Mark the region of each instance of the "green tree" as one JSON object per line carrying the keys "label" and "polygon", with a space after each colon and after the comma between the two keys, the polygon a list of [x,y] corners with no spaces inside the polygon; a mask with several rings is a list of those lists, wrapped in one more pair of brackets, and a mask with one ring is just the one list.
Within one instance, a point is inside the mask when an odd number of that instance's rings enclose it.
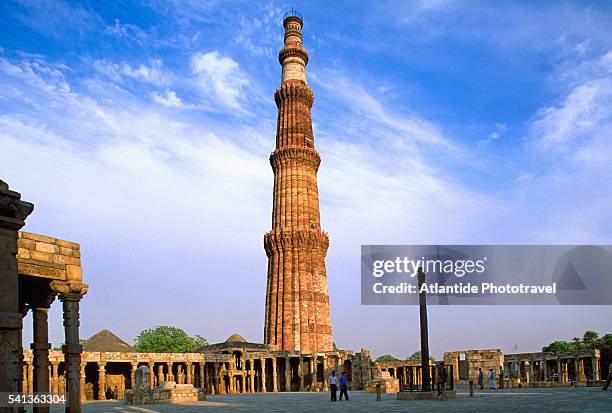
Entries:
{"label": "green tree", "polygon": [[[421,352],[419,351],[415,351],[409,358],[408,356],[408,360],[421,360]],[[430,356],[430,360],[433,361],[435,361],[434,357]]]}
{"label": "green tree", "polygon": [[207,339],[198,335],[191,337],[184,331],[176,327],[164,326],[159,326],[155,328],[143,330],[136,338],[134,347],[137,352],[175,353],[188,352],[192,352],[207,344]]}
{"label": "green tree", "polygon": [[598,333],[592,330],[586,330],[583,336],[583,340],[582,340],[585,345],[589,347],[593,347],[598,338]]}
{"label": "green tree", "polygon": [[420,351],[416,351],[407,359],[412,360],[421,360],[421,353]]}
{"label": "green tree", "polygon": [[377,358],[376,361],[377,362],[385,362],[394,361],[398,361],[398,359],[392,355],[386,354],[387,355],[382,355]]}
{"label": "green tree", "polygon": [[337,346],[335,342],[333,342],[333,350],[336,351],[337,351]]}
{"label": "green tree", "polygon": [[570,343],[565,341],[554,341],[554,342],[542,348],[542,351],[545,352],[568,351],[572,351],[574,346]]}

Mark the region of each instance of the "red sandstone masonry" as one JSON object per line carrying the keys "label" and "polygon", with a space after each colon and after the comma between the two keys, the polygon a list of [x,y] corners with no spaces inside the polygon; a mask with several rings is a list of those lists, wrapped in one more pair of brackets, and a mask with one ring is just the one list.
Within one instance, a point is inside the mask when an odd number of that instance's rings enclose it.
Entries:
{"label": "red sandstone masonry", "polygon": [[299,350],[305,353],[311,353],[333,350],[333,343],[325,259],[329,243],[328,235],[321,230],[317,182],[317,173],[321,158],[315,149],[310,110],[315,96],[306,83],[305,67],[308,62],[308,54],[302,46],[302,19],[292,16],[285,19],[285,44],[278,57],[283,69],[282,81],[274,96],[278,109],[276,148],[269,159],[275,176],[274,180],[272,230],[264,236],[264,246],[269,260],[268,267],[265,311],[264,342],[285,350]]}

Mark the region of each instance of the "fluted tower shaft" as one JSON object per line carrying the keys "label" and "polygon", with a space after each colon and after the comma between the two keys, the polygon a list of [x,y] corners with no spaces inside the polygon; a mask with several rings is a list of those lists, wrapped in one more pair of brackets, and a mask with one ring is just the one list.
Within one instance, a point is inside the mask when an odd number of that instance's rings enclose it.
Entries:
{"label": "fluted tower shaft", "polygon": [[317,181],[317,173],[321,158],[315,149],[310,110],[315,96],[307,84],[305,68],[308,62],[308,54],[302,46],[302,32],[303,22],[300,16],[291,15],[286,17],[283,23],[285,29],[284,46],[279,53],[279,61],[282,67],[281,85],[277,89],[274,96],[278,111],[276,148],[269,158],[274,174],[272,230],[264,236],[264,245],[268,259],[267,284],[264,335],[264,342],[286,350],[300,350],[306,353],[333,350],[333,344],[325,260],[329,242],[327,234],[321,230]]}

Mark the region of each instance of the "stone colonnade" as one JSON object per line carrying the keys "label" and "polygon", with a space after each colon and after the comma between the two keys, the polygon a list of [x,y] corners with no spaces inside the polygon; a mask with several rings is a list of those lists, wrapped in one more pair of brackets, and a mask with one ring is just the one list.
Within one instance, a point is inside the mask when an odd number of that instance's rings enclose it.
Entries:
{"label": "stone colonnade", "polygon": [[[234,350],[230,352],[190,353],[144,353],[122,352],[83,352],[79,366],[80,380],[80,400],[106,400],[107,388],[114,392],[116,385],[119,398],[123,398],[125,390],[133,388],[135,371],[139,366],[149,366],[151,387],[155,387],[163,381],[174,381],[180,384],[191,384],[195,387],[204,389],[208,395],[246,393],[302,391],[328,391],[327,378],[334,369],[339,375],[344,369],[350,380],[351,368],[351,354],[347,352],[311,355],[281,351],[251,352],[247,350]],[[50,361],[45,370],[50,389],[55,392],[62,393],[66,391],[66,365],[63,352],[58,351],[50,351],[48,356]],[[26,393],[36,391],[34,382],[35,356],[33,352],[25,350],[23,355],[24,359],[22,387]]]}
{"label": "stone colonnade", "polygon": [[511,354],[505,356],[505,367],[511,376],[515,376],[521,383],[544,382],[557,382],[561,383],[597,381],[601,379],[600,365],[600,351],[596,349],[573,352],[549,352],[533,353]]}

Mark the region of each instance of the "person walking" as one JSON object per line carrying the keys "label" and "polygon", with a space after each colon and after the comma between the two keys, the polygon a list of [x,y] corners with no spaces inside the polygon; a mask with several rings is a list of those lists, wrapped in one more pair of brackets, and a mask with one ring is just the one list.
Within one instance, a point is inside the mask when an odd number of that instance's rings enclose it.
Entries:
{"label": "person walking", "polygon": [[484,377],[484,373],[482,369],[483,368],[479,368],[478,383],[479,387],[480,385],[480,390],[483,390]]}
{"label": "person walking", "polygon": [[328,379],[328,383],[330,388],[331,398],[332,403],[337,401],[336,395],[338,384],[338,378],[336,375],[336,373],[334,369]]}
{"label": "person walking", "polygon": [[446,400],[446,384],[448,381],[448,371],[445,366],[443,362],[442,364],[442,370],[440,373],[440,386],[442,389],[442,400]]}
{"label": "person walking", "polygon": [[497,389],[496,382],[496,374],[494,369],[492,368],[490,368],[489,372],[488,383],[490,387],[490,389]]}
{"label": "person walking", "polygon": [[610,363],[608,369],[608,373],[605,385],[603,385],[605,386],[601,389],[607,391],[610,384],[612,380],[612,363]]}
{"label": "person walking", "polygon": [[344,394],[345,397],[345,401],[349,401],[348,390],[346,373],[344,371],[341,376],[339,381],[340,389],[340,396],[339,398],[341,402]]}
{"label": "person walking", "polygon": [[503,366],[500,366],[499,372],[500,382],[500,389],[503,389],[504,387],[505,370],[504,370]]}

